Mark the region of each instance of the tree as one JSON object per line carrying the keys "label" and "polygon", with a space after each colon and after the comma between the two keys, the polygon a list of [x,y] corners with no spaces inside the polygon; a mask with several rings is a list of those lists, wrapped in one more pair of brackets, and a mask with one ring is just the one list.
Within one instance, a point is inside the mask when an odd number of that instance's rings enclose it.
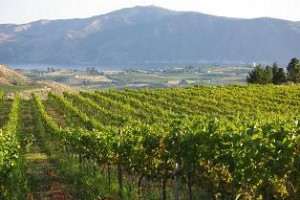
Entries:
{"label": "tree", "polygon": [[272,66],[273,75],[276,75],[274,74],[278,73],[279,69],[279,66],[275,61]]}
{"label": "tree", "polygon": [[279,70],[276,76],[276,83],[274,84],[281,84],[287,82],[286,74],[283,68],[279,68]]}
{"label": "tree", "polygon": [[290,62],[287,67],[288,76],[288,80],[289,80],[295,83],[299,83],[300,81],[300,61],[296,58],[292,58]]}
{"label": "tree", "polygon": [[273,74],[272,67],[268,66],[266,66],[263,72],[262,83],[263,84],[267,84],[272,83],[273,79]]}
{"label": "tree", "polygon": [[249,71],[249,75],[247,77],[247,82],[249,83],[256,84],[260,83],[260,79],[262,72],[263,69],[261,65],[256,66],[250,73]]}
{"label": "tree", "polygon": [[275,62],[272,67],[273,77],[273,84],[281,84],[286,82],[287,80],[286,75],[283,68],[280,68],[278,64]]}
{"label": "tree", "polygon": [[95,70],[95,67],[90,67],[92,68],[87,67],[86,70],[86,72],[90,75],[104,75],[104,73],[103,72],[99,72],[96,68]]}
{"label": "tree", "polygon": [[270,66],[264,67],[260,65],[258,65],[250,72],[247,78],[247,82],[249,83],[256,84],[265,84],[272,83],[273,77],[273,72],[271,67]]}

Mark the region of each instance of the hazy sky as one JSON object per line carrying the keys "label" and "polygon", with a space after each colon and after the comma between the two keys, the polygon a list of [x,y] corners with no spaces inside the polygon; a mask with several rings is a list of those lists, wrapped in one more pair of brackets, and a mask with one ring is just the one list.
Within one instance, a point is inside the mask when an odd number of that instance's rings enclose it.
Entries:
{"label": "hazy sky", "polygon": [[0,23],[16,23],[18,24],[25,23],[41,19],[53,19],[76,18],[82,18],[102,14],[125,7],[132,7],[138,5],[153,5],[181,11],[195,11],[222,16],[246,18],[265,17],[272,17],[286,19],[296,21],[300,21],[300,0],[0,0]]}

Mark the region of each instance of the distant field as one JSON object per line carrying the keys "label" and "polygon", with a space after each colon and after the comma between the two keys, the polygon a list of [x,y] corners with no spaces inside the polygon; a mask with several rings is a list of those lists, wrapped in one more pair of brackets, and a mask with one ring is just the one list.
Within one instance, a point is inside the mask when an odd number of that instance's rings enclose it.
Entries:
{"label": "distant field", "polygon": [[101,89],[114,88],[118,89],[131,88],[158,88],[181,87],[191,86],[196,84],[207,85],[217,85],[240,84],[246,84],[246,77],[248,73],[253,68],[249,67],[234,67],[229,66],[225,67],[219,66],[208,66],[206,67],[202,66],[200,67],[169,67],[152,70],[135,70],[131,69],[125,70],[109,70],[99,71],[95,69],[94,73],[90,73],[86,70],[72,69],[31,70],[21,69],[22,73],[34,80],[45,81],[53,81],[70,86],[78,87],[84,89]]}
{"label": "distant field", "polygon": [[258,86],[239,86],[201,86],[167,89],[134,89],[83,92],[46,93],[47,97],[42,100],[37,94],[28,99],[22,99],[16,94],[13,100],[1,99],[1,117],[0,122],[2,126],[0,152],[0,197],[10,199],[103,199],[173,199],[177,198],[182,199],[299,199],[300,195],[300,133],[299,119],[300,109],[300,86]]}

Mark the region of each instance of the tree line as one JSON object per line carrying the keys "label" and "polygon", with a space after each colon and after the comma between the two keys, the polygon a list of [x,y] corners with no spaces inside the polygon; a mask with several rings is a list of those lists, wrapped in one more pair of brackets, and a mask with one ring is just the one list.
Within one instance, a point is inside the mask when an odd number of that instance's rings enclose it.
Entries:
{"label": "tree line", "polygon": [[251,72],[250,71],[247,77],[247,82],[253,84],[283,84],[288,82],[299,83],[300,83],[300,63],[299,59],[295,58],[292,58],[285,70],[285,69],[280,67],[277,63],[275,63],[271,66],[268,65],[264,67],[265,66],[260,65],[256,66]]}

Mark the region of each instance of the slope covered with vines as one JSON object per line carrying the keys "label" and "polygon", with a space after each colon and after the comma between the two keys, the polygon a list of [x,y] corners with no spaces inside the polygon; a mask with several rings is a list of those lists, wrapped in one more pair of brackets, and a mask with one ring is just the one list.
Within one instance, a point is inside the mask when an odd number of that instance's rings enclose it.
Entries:
{"label": "slope covered with vines", "polygon": [[88,130],[81,128],[68,128],[61,131],[67,143],[76,153],[85,158],[95,160],[98,165],[113,165],[117,168],[120,197],[123,190],[122,177],[135,176],[138,185],[137,189],[142,196],[142,189],[141,180],[145,179],[154,181],[161,185],[163,199],[167,197],[166,191],[168,183],[186,185],[189,198],[193,198],[193,187],[202,188],[210,197],[223,198],[269,197],[280,198],[296,198],[299,194],[299,174],[296,170],[299,166],[299,130],[298,122],[300,93],[297,86],[284,87],[280,86],[230,86],[226,87],[196,87],[180,89],[158,90],[137,90],[82,92],[78,94],[65,93],[64,97],[55,97],[56,101],[65,103],[61,104],[62,108],[75,115],[80,116],[88,126]]}
{"label": "slope covered with vines", "polygon": [[47,102],[51,105],[55,105],[64,117],[69,118],[67,125],[63,127],[59,127],[56,122],[49,114],[45,108],[45,102],[33,94],[32,100],[37,129],[50,136],[44,136],[52,141],[59,156],[74,164],[84,174],[91,174],[90,180],[102,180],[86,183],[87,187],[97,186],[104,188],[101,193],[89,198],[94,199],[99,195],[103,198],[107,196],[123,199],[239,199],[296,199],[300,198],[300,127],[298,122],[300,93],[299,86],[242,86],[196,87],[153,90],[148,89],[116,91],[116,90],[58,94],[50,93]]}

